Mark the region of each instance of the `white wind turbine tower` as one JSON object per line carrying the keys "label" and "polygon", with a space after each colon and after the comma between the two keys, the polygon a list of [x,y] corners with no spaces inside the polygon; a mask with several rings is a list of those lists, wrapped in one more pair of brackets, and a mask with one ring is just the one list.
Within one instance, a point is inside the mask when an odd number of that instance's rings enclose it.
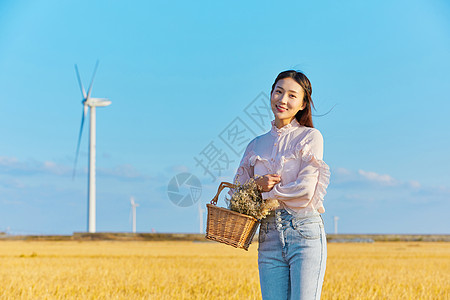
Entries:
{"label": "white wind turbine tower", "polygon": [[338,234],[338,222],[339,218],[338,216],[334,216],[334,234]]}
{"label": "white wind turbine tower", "polygon": [[136,203],[135,204],[134,197],[131,197],[130,200],[132,211],[132,232],[135,233],[136,233],[136,207],[137,207],[140,205]]}
{"label": "white wind turbine tower", "polygon": [[89,156],[88,195],[88,222],[87,227],[89,233],[96,233],[96,173],[95,169],[96,147],[96,107],[101,107],[110,105],[112,103],[108,99],[100,98],[91,98],[92,87],[94,78],[98,67],[98,62],[97,60],[87,94],[86,93],[81,81],[77,65],[75,65],[76,74],[83,98],[82,105],[83,103],[83,110],[80,130],[79,134],[74,166],[73,179],[75,174],[80,145],[85,118],[89,107],[90,111],[90,123]]}

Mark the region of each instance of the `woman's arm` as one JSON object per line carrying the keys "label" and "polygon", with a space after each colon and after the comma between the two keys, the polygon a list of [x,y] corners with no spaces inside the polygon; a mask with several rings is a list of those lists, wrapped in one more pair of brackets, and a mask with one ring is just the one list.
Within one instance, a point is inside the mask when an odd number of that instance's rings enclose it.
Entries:
{"label": "woman's arm", "polygon": [[306,207],[316,195],[316,191],[319,183],[328,185],[329,172],[329,168],[323,161],[323,138],[321,134],[318,130],[314,130],[310,135],[306,144],[302,145],[298,145],[298,157],[301,157],[301,168],[295,181],[290,182],[283,185],[280,183],[276,184],[271,191],[262,193],[263,199],[275,198],[284,202],[288,202],[297,208]]}

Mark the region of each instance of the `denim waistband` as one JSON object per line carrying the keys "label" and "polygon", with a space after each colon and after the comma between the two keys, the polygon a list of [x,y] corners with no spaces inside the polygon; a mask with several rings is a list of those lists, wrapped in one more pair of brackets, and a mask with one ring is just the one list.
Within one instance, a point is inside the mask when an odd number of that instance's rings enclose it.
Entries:
{"label": "denim waistband", "polygon": [[283,223],[300,222],[305,221],[307,220],[312,222],[316,222],[320,220],[323,224],[323,220],[322,217],[319,212],[317,215],[303,216],[299,217],[291,214],[286,210],[284,208],[280,208],[272,211],[265,217],[267,218],[262,219],[262,222],[272,222]]}

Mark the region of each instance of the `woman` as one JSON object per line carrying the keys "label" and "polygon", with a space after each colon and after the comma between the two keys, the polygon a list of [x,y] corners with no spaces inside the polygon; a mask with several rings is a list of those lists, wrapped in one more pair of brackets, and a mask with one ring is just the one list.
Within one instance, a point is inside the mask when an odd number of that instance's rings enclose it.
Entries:
{"label": "woman", "polygon": [[[263,299],[320,299],[325,270],[327,253],[324,225],[320,214],[325,211],[322,203],[329,181],[329,168],[323,161],[323,139],[321,133],[313,127],[311,112],[313,105],[311,97],[312,91],[310,81],[303,73],[290,70],[279,73],[272,87],[271,94],[271,107],[274,117],[271,130],[265,134],[257,137],[248,144],[235,177],[242,184],[252,177],[255,178],[264,199],[277,199],[281,205],[261,221],[258,251],[258,263],[260,282]],[[234,190],[229,191],[230,196]]]}

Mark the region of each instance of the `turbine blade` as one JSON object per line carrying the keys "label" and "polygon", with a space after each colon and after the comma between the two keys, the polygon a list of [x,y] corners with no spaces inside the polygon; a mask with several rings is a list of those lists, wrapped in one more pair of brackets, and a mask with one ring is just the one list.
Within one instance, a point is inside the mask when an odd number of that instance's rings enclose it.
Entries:
{"label": "turbine blade", "polygon": [[75,64],[75,68],[78,81],[82,95],[83,99],[86,99],[86,93],[82,84],[78,69],[77,64]]}
{"label": "turbine blade", "polygon": [[82,118],[81,123],[78,140],[76,151],[76,153],[74,163],[73,173],[72,180],[74,180],[76,172],[76,168],[79,152],[81,140],[83,129],[85,117],[86,117],[88,105],[84,105],[83,111],[82,114]]}
{"label": "turbine blade", "polygon": [[88,91],[87,98],[89,98],[91,94],[92,88],[93,83],[97,69],[99,64],[99,60],[97,60],[94,70],[90,85]]}

